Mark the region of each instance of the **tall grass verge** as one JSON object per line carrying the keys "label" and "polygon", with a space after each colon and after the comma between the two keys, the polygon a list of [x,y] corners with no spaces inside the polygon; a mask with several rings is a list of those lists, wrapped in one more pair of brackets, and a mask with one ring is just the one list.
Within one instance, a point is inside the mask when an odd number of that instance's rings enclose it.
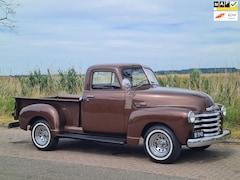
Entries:
{"label": "tall grass verge", "polygon": [[[5,122],[2,117],[10,117],[14,107],[14,101],[13,96],[37,97],[50,96],[67,93],[74,94],[82,94],[84,83],[84,76],[77,72],[74,67],[72,67],[65,71],[59,70],[57,74],[52,74],[48,68],[47,74],[42,74],[40,70],[35,70],[26,76],[10,77],[0,77],[0,124],[7,123],[10,121]],[[210,95],[216,103],[220,103],[225,105],[227,109],[227,114],[224,125],[233,131],[232,137],[240,138],[240,73],[205,74],[196,69],[192,73],[183,75],[176,74],[158,75],[158,79],[162,86],[177,87],[196,90],[204,92]]]}
{"label": "tall grass verge", "polygon": [[59,74],[52,74],[48,68],[47,74],[42,74],[40,70],[35,70],[26,76],[6,77],[0,77],[0,89],[1,87],[0,94],[0,124],[5,122],[2,117],[6,118],[6,116],[10,116],[12,111],[14,110],[14,104],[15,102],[13,96],[35,97],[52,96],[58,94],[69,94],[67,93],[76,94],[82,94],[83,88],[84,76],[79,73],[72,67],[65,71],[59,70]]}

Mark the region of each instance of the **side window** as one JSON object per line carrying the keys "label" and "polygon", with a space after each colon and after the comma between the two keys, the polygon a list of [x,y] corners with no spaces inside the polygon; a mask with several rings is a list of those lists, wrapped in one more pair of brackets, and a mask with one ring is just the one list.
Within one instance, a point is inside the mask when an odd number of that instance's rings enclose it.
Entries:
{"label": "side window", "polygon": [[93,74],[92,85],[92,89],[120,89],[120,84],[117,77],[115,73],[106,71],[102,72],[102,71],[100,72],[94,72]]}
{"label": "side window", "polygon": [[147,78],[142,68],[131,68],[129,69],[125,69],[122,71],[123,77],[124,78],[130,79],[128,80],[131,82],[132,86],[138,86],[141,82],[146,81],[147,81]]}

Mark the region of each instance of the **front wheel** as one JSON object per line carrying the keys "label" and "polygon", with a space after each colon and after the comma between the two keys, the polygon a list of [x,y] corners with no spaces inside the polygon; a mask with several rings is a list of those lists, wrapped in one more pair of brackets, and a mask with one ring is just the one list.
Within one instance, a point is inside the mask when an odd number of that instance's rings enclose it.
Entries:
{"label": "front wheel", "polygon": [[155,162],[162,163],[171,163],[176,160],[179,156],[181,151],[181,145],[177,139],[172,131],[168,128],[164,126],[153,126],[146,132],[144,140],[144,147],[145,151],[151,160]]}
{"label": "front wheel", "polygon": [[56,137],[52,137],[50,129],[50,127],[47,121],[43,120],[38,120],[33,124],[32,129],[31,136],[33,144],[39,149],[42,150],[52,150],[57,146],[58,142],[58,138]]}

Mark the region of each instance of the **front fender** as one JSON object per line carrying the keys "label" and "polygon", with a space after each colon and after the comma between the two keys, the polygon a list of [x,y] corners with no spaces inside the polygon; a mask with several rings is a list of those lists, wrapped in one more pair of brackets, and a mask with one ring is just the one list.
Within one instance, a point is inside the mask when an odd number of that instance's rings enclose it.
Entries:
{"label": "front fender", "polygon": [[155,108],[147,108],[139,109],[135,111],[130,114],[127,135],[127,140],[128,144],[130,144],[134,145],[139,143],[139,140],[144,130],[149,126],[159,124],[165,125],[171,129],[181,144],[186,144],[186,142],[189,136],[192,132],[193,127],[192,124],[189,124],[187,119],[189,110],[184,108],[170,107],[157,107]]}
{"label": "front fender", "polygon": [[59,132],[59,116],[57,111],[53,106],[46,104],[33,104],[28,106],[27,106],[22,109],[19,114],[19,120],[20,128],[26,130],[27,130],[27,126],[29,125],[31,120],[37,117],[40,117],[44,119],[49,123],[51,130],[53,136],[56,136]]}

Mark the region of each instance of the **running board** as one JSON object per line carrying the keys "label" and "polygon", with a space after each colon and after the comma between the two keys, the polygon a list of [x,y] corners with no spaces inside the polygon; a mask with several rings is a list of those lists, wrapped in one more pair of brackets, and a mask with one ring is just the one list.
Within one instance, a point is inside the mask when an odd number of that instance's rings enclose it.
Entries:
{"label": "running board", "polygon": [[69,138],[76,139],[87,140],[101,142],[115,144],[123,145],[126,144],[126,138],[120,137],[114,137],[98,135],[86,134],[70,133],[62,133],[64,134],[59,134],[58,137],[61,138]]}

